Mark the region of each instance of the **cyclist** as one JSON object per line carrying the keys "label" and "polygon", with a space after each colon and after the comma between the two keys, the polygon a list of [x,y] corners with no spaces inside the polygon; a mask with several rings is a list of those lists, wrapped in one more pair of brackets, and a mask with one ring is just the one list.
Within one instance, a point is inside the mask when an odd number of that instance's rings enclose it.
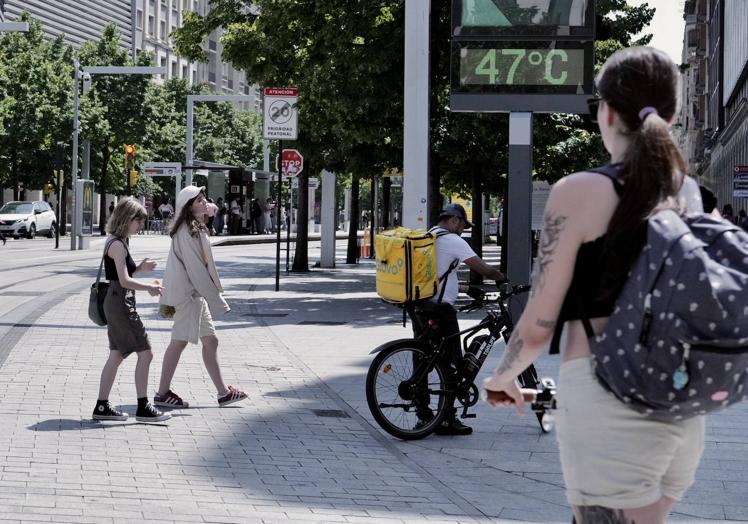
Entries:
{"label": "cyclist", "polygon": [[[465,210],[460,204],[449,204],[441,211],[437,225],[430,230],[438,235],[436,239],[437,273],[440,277],[439,288],[435,296],[416,307],[416,313],[422,321],[432,320],[436,323],[442,338],[460,332],[456,310],[453,305],[457,298],[459,289],[457,270],[460,263],[464,263],[471,269],[485,277],[499,282],[505,280],[505,275],[484,262],[461,236],[464,230],[473,226],[468,220]],[[457,371],[462,354],[460,337],[455,337],[447,342],[451,345],[445,353],[445,368],[449,370],[449,376],[445,378],[447,389],[455,389],[457,378]],[[442,423],[434,432],[439,435],[468,435],[472,433],[472,428],[464,424],[457,418],[453,400]],[[428,423],[434,414],[430,409],[417,412],[419,420],[416,427]],[[420,335],[419,325],[413,323],[416,338]]]}

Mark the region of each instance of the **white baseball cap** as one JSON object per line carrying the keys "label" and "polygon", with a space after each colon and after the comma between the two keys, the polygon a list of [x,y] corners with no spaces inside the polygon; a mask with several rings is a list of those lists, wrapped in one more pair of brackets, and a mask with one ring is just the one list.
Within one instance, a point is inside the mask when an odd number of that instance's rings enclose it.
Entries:
{"label": "white baseball cap", "polygon": [[184,188],[180,191],[176,199],[176,203],[175,216],[179,217],[182,211],[182,207],[188,202],[193,199],[197,197],[200,193],[205,191],[205,187],[203,186],[198,187],[198,186],[191,185]]}

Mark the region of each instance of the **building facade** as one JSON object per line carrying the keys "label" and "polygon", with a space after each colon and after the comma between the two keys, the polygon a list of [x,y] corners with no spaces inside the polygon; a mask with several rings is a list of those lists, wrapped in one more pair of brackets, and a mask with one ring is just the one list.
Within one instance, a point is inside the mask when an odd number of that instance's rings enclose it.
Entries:
{"label": "building facade", "polygon": [[694,175],[705,185],[715,192],[719,207],[730,204],[736,213],[741,209],[748,209],[748,198],[735,191],[736,169],[742,166],[748,168],[748,37],[748,3],[744,0],[687,0],[685,4],[684,64],[683,105],[679,121],[680,127],[679,140]]}
{"label": "building facade", "polygon": [[192,62],[174,53],[174,41],[169,35],[176,29],[182,26],[182,16],[185,11],[194,11],[203,16],[207,14],[210,8],[208,0],[133,0],[135,11],[135,29],[136,47],[140,50],[153,52],[156,64],[167,68],[166,78],[182,78],[194,83],[207,83],[218,94],[228,94],[249,95],[255,97],[249,103],[241,105],[245,110],[261,111],[261,101],[258,87],[247,82],[244,72],[235,69],[222,60],[221,29],[214,31],[209,35],[204,44],[207,62]]}
{"label": "building facade", "polygon": [[86,41],[99,39],[103,28],[110,22],[116,23],[122,35],[122,45],[129,49],[132,42],[133,32],[130,0],[109,0],[105,2],[98,0],[57,0],[53,1],[45,0],[4,0],[6,21],[13,21],[18,19],[22,11],[26,10],[30,12],[33,17],[41,22],[45,33],[53,39],[64,33],[66,42],[77,48]]}

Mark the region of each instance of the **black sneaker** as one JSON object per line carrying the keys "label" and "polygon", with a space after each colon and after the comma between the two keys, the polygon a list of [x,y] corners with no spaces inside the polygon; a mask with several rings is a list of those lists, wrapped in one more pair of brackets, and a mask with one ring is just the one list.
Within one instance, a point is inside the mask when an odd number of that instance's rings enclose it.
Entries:
{"label": "black sneaker", "polygon": [[428,410],[416,414],[418,418],[416,423],[413,429],[416,430],[420,430],[432,421],[434,417],[433,411]]}
{"label": "black sneaker", "polygon": [[458,436],[469,435],[473,432],[472,428],[464,424],[458,418],[452,418],[445,420],[435,429],[434,433],[438,435],[456,435]]}
{"label": "black sneaker", "polygon": [[152,404],[149,402],[142,406],[138,407],[136,414],[136,419],[138,422],[151,423],[161,422],[171,418],[171,414],[162,412],[154,408]]}
{"label": "black sneaker", "polygon": [[128,414],[120,411],[112,407],[107,400],[99,400],[96,405],[92,417],[95,420],[105,420],[124,421],[128,419]]}

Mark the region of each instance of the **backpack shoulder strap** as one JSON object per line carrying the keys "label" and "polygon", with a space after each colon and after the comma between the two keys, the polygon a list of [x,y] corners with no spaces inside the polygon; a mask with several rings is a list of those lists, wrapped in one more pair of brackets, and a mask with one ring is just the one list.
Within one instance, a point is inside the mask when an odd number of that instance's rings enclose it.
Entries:
{"label": "backpack shoulder strap", "polygon": [[[441,288],[437,302],[438,304],[442,302],[446,287],[445,283],[448,276],[453,271],[459,266],[460,262],[459,258],[452,261],[444,274],[438,277],[438,280]],[[429,234],[433,235],[435,239],[445,235],[450,234],[450,232],[444,228],[437,226],[435,226],[428,230]]]}
{"label": "backpack shoulder strap", "polygon": [[603,175],[610,179],[613,183],[614,189],[617,195],[621,196],[623,192],[623,183],[620,181],[622,166],[621,164],[607,164],[599,167],[587,169],[586,171]]}

